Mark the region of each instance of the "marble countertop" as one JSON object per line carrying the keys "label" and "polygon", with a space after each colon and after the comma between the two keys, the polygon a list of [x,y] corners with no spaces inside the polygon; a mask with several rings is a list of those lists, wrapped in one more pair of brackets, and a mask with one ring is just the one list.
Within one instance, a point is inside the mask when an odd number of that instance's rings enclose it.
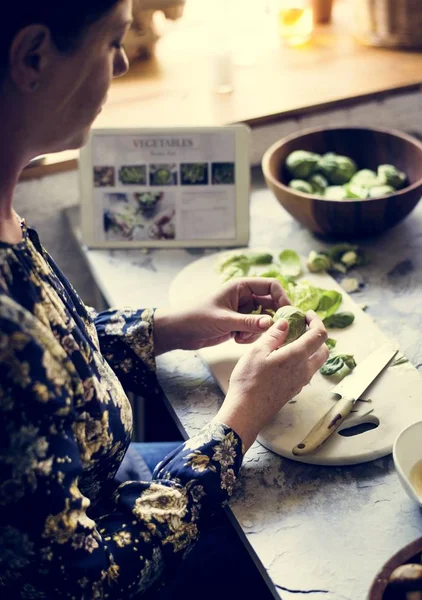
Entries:
{"label": "marble countertop", "polygon": [[[422,535],[422,516],[420,510],[406,496],[400,485],[390,457],[359,465],[346,467],[315,467],[281,458],[255,443],[246,455],[241,476],[230,507],[253,556],[263,565],[262,571],[274,593],[286,600],[303,597],[330,600],[365,600],[374,577],[385,561],[403,546]],[[369,255],[370,264],[353,272],[364,285],[356,297],[357,301],[368,305],[367,311],[386,332],[397,339],[403,352],[418,369],[422,368],[422,203],[407,219],[384,235],[361,243]],[[167,304],[169,285],[180,269],[211,250],[89,250],[81,246],[96,282],[109,305],[160,306]],[[215,415],[223,398],[208,369],[194,352],[177,351],[158,358],[159,377],[176,419],[190,437]],[[281,208],[256,171],[254,173],[250,208],[251,220],[250,246],[265,246],[276,249],[291,248],[304,255],[312,249],[323,249],[327,245],[301,227]],[[68,214],[78,237],[76,209]]]}

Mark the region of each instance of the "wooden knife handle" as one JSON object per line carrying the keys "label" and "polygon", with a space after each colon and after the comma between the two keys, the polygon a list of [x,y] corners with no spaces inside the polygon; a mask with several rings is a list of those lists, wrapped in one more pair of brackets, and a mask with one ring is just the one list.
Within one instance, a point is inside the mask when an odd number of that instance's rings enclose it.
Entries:
{"label": "wooden knife handle", "polygon": [[293,448],[292,453],[296,456],[306,455],[311,453],[318,449],[338,428],[344,420],[350,413],[356,402],[354,399],[345,397],[337,401],[333,406],[317,423],[308,434],[302,442]]}

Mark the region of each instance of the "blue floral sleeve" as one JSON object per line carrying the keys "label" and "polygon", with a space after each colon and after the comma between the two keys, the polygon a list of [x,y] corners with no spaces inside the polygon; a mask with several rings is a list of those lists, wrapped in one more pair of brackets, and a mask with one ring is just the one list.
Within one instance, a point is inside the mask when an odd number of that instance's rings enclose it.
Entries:
{"label": "blue floral sleeve", "polygon": [[[91,501],[84,489],[84,478],[89,475],[81,457],[81,448],[88,435],[105,452],[112,452],[107,405],[82,400],[84,391],[71,360],[52,334],[29,313],[10,310],[3,305],[0,315],[0,475],[0,595],[5,598],[131,598],[147,589],[170,569],[174,568],[195,542],[209,515],[230,496],[242,461],[241,441],[233,431],[221,423],[213,423],[177,449],[158,466],[151,482],[128,482],[120,486],[109,499],[111,508],[105,513],[93,516]],[[102,473],[94,453],[89,468]],[[95,430],[88,429],[95,412]]]}
{"label": "blue floral sleeve", "polygon": [[154,309],[126,309],[120,310],[112,309],[98,313],[90,310],[98,337],[101,352],[120,380],[125,389],[141,394],[144,389],[150,393],[156,383],[153,335],[153,323]]}

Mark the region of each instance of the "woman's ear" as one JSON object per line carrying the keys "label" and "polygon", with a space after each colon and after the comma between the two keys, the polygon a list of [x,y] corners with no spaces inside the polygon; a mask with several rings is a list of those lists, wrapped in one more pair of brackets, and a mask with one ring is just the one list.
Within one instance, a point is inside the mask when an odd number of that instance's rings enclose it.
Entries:
{"label": "woman's ear", "polygon": [[45,25],[33,24],[22,29],[17,33],[11,45],[9,52],[9,73],[11,78],[19,89],[24,93],[31,93],[39,87],[42,81],[45,71],[50,63],[52,58],[53,46],[49,29]]}

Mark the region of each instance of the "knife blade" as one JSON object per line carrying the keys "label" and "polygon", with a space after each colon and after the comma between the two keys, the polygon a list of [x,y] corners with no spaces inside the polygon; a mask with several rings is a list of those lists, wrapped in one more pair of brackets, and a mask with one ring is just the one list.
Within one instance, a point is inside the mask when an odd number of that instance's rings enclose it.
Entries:
{"label": "knife blade", "polygon": [[307,435],[302,442],[293,448],[292,453],[296,456],[306,455],[316,450],[335,432],[352,410],[357,401],[372,382],[376,379],[397,353],[399,349],[390,343],[386,343],[368,356],[346,377],[333,389],[332,393],[340,397],[340,398],[317,423]]}

